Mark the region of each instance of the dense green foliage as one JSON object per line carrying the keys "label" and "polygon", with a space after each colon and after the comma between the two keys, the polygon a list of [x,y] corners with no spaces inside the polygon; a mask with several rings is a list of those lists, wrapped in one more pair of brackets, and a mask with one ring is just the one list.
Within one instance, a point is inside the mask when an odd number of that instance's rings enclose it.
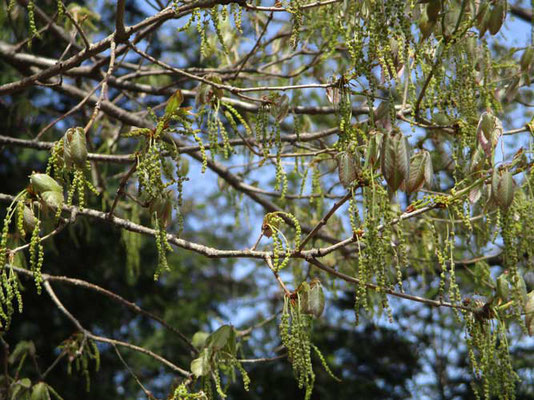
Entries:
{"label": "dense green foliage", "polygon": [[0,397],[9,399],[90,398],[210,399],[221,398],[507,399],[532,398],[534,311],[534,232],[533,111],[534,39],[533,4],[510,4],[505,0],[371,0],[275,1],[218,0],[66,3],[59,1],[12,0],[0,7],[0,106],[1,130],[0,198],[3,221],[0,243],[0,314],[3,372],[0,376]]}

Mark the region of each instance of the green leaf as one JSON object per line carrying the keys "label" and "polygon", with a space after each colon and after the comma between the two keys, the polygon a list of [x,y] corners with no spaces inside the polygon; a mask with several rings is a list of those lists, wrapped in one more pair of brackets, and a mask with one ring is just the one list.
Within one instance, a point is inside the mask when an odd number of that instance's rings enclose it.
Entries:
{"label": "green leaf", "polygon": [[506,301],[508,299],[510,291],[509,284],[507,277],[505,273],[503,273],[498,277],[496,281],[497,285],[496,289],[497,295],[502,301]]}
{"label": "green leaf", "polygon": [[30,400],[50,400],[50,394],[48,389],[48,385],[44,382],[40,382],[33,386],[31,395]]}
{"label": "green leaf", "polygon": [[206,343],[207,347],[217,350],[221,349],[226,346],[229,340],[232,336],[232,331],[235,329],[230,325],[223,325],[209,336]]}
{"label": "green leaf", "polygon": [[505,170],[499,177],[497,172],[495,172],[492,184],[492,188],[494,197],[501,210],[504,211],[508,210],[513,201],[514,196],[515,192],[515,188],[516,184],[511,174],[508,170]]}
{"label": "green leaf", "polygon": [[57,210],[58,208],[62,208],[64,200],[63,194],[58,192],[52,191],[47,191],[41,194],[42,204],[46,207],[44,208]]}
{"label": "green leaf", "polygon": [[18,360],[22,356],[26,354],[33,355],[35,355],[36,350],[33,341],[21,341],[19,342],[18,342],[14,349],[11,353],[8,360],[11,364]]}
{"label": "green leaf", "polygon": [[489,32],[493,35],[497,34],[501,28],[504,22],[506,15],[506,1],[502,0],[499,0],[492,10],[491,10],[488,24],[488,28]]}
{"label": "green leaf", "polygon": [[359,160],[359,156],[347,151],[341,153],[336,156],[336,158],[338,169],[338,174],[340,183],[346,188],[358,177],[360,171]]}
{"label": "green leaf", "polygon": [[317,280],[314,280],[308,284],[305,281],[301,286],[299,290],[301,312],[312,315],[318,318],[322,315],[325,307],[325,298],[321,283]]}
{"label": "green leaf", "polygon": [[63,143],[64,159],[68,167],[69,166],[74,164],[80,168],[86,167],[85,166],[88,154],[85,134],[83,128],[79,127],[68,129],[63,138]]}
{"label": "green leaf", "polygon": [[193,346],[197,348],[198,349],[203,348],[205,344],[208,337],[209,337],[209,333],[201,331],[198,331],[200,332],[196,332],[193,336],[192,341]]}
{"label": "green leaf", "polygon": [[201,351],[199,357],[193,360],[192,360],[190,368],[192,373],[197,377],[205,376],[209,374],[211,370],[210,363],[210,352],[208,348]]}
{"label": "green leaf", "polygon": [[289,111],[289,98],[286,94],[279,96],[271,107],[271,113],[278,123],[282,121],[287,115]]}
{"label": "green leaf", "polygon": [[527,301],[525,305],[525,324],[527,328],[528,333],[530,336],[534,336],[534,291],[532,291],[528,294],[528,298]]}
{"label": "green leaf", "polygon": [[183,102],[184,98],[181,90],[179,89],[170,97],[165,109],[165,115],[168,116],[172,116],[179,108]]}
{"label": "green leaf", "polygon": [[52,178],[49,175],[40,173],[33,173],[30,177],[30,181],[31,187],[34,192],[38,194],[49,191],[60,193],[64,192],[61,185],[60,185]]}
{"label": "green leaf", "polygon": [[37,223],[37,219],[34,214],[33,210],[29,207],[25,205],[24,204],[23,211],[23,228],[26,233],[31,232],[33,231]]}
{"label": "green leaf", "polygon": [[412,193],[421,189],[424,184],[431,185],[433,174],[433,169],[430,154],[425,149],[413,156],[410,164],[409,173],[404,186],[407,193]]}

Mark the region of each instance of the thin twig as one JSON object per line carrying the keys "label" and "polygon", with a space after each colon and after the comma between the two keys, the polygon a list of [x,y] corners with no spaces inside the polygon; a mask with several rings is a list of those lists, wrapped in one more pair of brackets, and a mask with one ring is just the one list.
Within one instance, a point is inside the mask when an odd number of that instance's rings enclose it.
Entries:
{"label": "thin twig", "polygon": [[75,325],[77,329],[89,338],[96,341],[120,346],[142,353],[151,357],[175,371],[187,377],[191,375],[189,372],[177,366],[163,357],[147,349],[125,342],[96,335],[85,329],[81,324],[65,307],[58,298],[48,281],[46,281],[42,284],[47,292],[60,311]]}

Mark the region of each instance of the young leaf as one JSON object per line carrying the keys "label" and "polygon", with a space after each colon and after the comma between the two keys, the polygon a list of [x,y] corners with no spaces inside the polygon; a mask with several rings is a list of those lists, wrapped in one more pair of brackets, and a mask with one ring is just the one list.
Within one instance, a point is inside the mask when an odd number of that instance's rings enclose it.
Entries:
{"label": "young leaf", "polygon": [[67,166],[75,165],[82,169],[85,166],[88,154],[85,134],[83,128],[78,127],[76,128],[69,128],[63,137],[63,157]]}
{"label": "young leaf", "polygon": [[271,115],[275,118],[278,123],[282,121],[287,115],[289,111],[289,96],[285,95],[278,96],[274,103],[271,107]]}
{"label": "young leaf", "polygon": [[502,211],[507,211],[511,204],[512,204],[515,192],[515,188],[516,184],[512,176],[509,171],[505,170],[499,177],[499,172],[495,171],[492,180],[492,193],[497,203]]}
{"label": "young leaf", "polygon": [[217,350],[224,348],[227,344],[232,335],[233,327],[229,325],[223,325],[209,336],[206,342],[207,347]]}
{"label": "young leaf", "polygon": [[25,205],[23,209],[23,228],[26,233],[30,232],[34,232],[33,231],[37,223],[37,219],[34,214],[33,210]]}
{"label": "young leaf", "polygon": [[172,116],[181,105],[183,102],[184,98],[181,90],[179,89],[170,97],[165,109],[165,115],[168,116]]}
{"label": "young leaf", "polygon": [[198,349],[202,348],[205,344],[208,337],[209,337],[209,333],[201,331],[199,331],[194,334],[192,338],[192,345]]}
{"label": "young leaf", "polygon": [[337,164],[338,168],[338,174],[340,183],[346,188],[357,178],[360,172],[359,159],[358,154],[354,154],[348,151],[344,151],[346,152],[339,153],[336,157]]}
{"label": "young leaf", "polygon": [[64,201],[63,194],[59,192],[53,191],[47,191],[43,193],[42,192],[41,197],[42,203],[45,208],[46,209],[50,209],[57,210],[57,209],[62,207]]}
{"label": "young leaf", "polygon": [[499,139],[503,135],[503,130],[501,121],[496,117],[488,112],[484,112],[481,116],[477,128],[477,138],[479,142],[487,157],[491,157],[494,149]]}
{"label": "young leaf", "polygon": [[497,282],[497,287],[496,289],[497,295],[502,301],[506,301],[508,299],[510,290],[509,287],[509,283],[507,277],[505,273],[502,273],[497,279],[496,284]]}
{"label": "young leaf", "polygon": [[412,193],[421,189],[424,184],[431,185],[433,173],[433,169],[430,154],[425,149],[413,156],[410,164],[409,173],[404,186],[407,193]]}
{"label": "young leaf", "polygon": [[367,147],[367,151],[366,156],[365,165],[375,167],[380,157],[380,151],[382,143],[383,137],[383,133],[377,130],[372,130],[369,134],[370,138]]}
{"label": "young leaf", "polygon": [[396,191],[408,175],[409,171],[409,157],[406,140],[400,131],[386,135],[383,139],[381,157],[381,170],[391,191]]}
{"label": "young leaf", "polygon": [[44,382],[40,382],[33,386],[31,396],[30,395],[30,400],[50,400],[50,394],[48,389],[48,385]]}
{"label": "young leaf", "polygon": [[530,336],[534,336],[534,291],[532,291],[528,294],[528,298],[525,305],[525,324],[527,328],[528,333]]}
{"label": "young leaf", "polygon": [[49,175],[40,173],[33,173],[30,177],[30,182],[32,190],[36,193],[40,194],[44,192],[51,191],[61,193],[63,192],[62,186],[60,185],[52,178]]}
{"label": "young leaf", "polygon": [[506,0],[498,0],[493,9],[491,10],[488,25],[488,29],[491,34],[494,35],[498,33],[502,26],[506,16]]}
{"label": "young leaf", "polygon": [[210,363],[210,351],[207,347],[200,352],[200,353],[198,358],[192,360],[190,367],[192,373],[197,377],[205,376],[209,374],[211,370]]}
{"label": "young leaf", "polygon": [[304,283],[299,291],[301,311],[306,314],[310,314],[317,318],[321,316],[324,310],[325,304],[325,299],[323,290],[321,284],[319,280],[313,280],[310,284]]}

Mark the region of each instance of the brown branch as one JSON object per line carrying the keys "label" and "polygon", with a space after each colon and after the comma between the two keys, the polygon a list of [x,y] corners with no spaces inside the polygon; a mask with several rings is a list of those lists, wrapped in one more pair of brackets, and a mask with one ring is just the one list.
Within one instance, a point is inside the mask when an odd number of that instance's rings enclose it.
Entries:
{"label": "brown branch", "polygon": [[[382,292],[400,298],[422,303],[435,307],[445,307],[461,309],[468,311],[472,311],[471,309],[462,305],[441,301],[433,300],[422,297],[395,291],[391,289],[382,287],[378,285],[370,283],[364,283],[365,286],[378,292]],[[347,282],[358,285],[362,285],[362,282],[358,279],[340,272],[332,268],[325,265],[313,257],[305,257],[307,262],[322,270]]]}
{"label": "brown branch", "polygon": [[132,174],[136,171],[138,163],[137,164],[137,160],[130,168],[128,171],[121,180],[118,188],[112,205],[110,210],[108,214],[110,218],[111,217],[112,217],[114,211],[117,205],[120,198],[124,195],[125,191],[125,187],[128,181]]}
{"label": "brown branch", "polygon": [[348,192],[343,198],[336,202],[330,210],[316,225],[308,234],[305,238],[301,243],[297,251],[300,252],[304,247],[314,236],[328,221],[331,216],[347,201],[352,197],[352,192]]}
{"label": "brown branch", "polygon": [[147,349],[125,342],[96,335],[84,328],[81,324],[65,307],[61,302],[53,290],[49,282],[46,281],[42,284],[52,300],[60,311],[75,325],[77,329],[89,338],[96,341],[121,346],[136,351],[149,356],[184,376],[189,377],[190,373],[161,356]]}
{"label": "brown branch", "polygon": [[116,31],[115,32],[115,39],[120,43],[124,42],[128,37],[125,27],[124,22],[125,6],[126,0],[117,0],[116,22],[115,27]]}
{"label": "brown branch", "polygon": [[[42,277],[44,281],[60,282],[77,287],[81,287],[90,290],[94,291],[126,307],[137,314],[142,315],[157,322],[170,331],[176,334],[189,348],[192,352],[197,353],[198,351],[192,344],[188,338],[178,329],[168,324],[165,320],[150,312],[143,309],[134,303],[127,300],[115,293],[111,291],[89,282],[80,279],[63,276],[59,276],[42,273]],[[11,265],[9,267],[18,273],[31,277],[34,276],[32,272],[28,270]]]}
{"label": "brown branch", "polygon": [[509,5],[511,14],[521,19],[526,22],[530,23],[533,22],[533,15],[532,10],[528,10],[518,6],[514,5]]}
{"label": "brown branch", "polygon": [[[108,49],[114,39],[114,33],[97,42],[92,44],[87,48],[79,52],[66,60],[55,65],[45,70],[15,82],[8,83],[0,86],[0,95],[5,95],[15,93],[35,84],[37,81],[45,82],[50,78],[61,74],[70,69],[79,65],[84,61]],[[159,24],[169,19],[175,18],[177,19],[188,14],[196,8],[209,8],[216,4],[228,4],[236,1],[216,0],[201,0],[186,4],[176,9],[169,7],[165,9],[153,16],[149,17],[135,25],[125,28],[126,36],[129,37],[145,28]]]}
{"label": "brown branch", "polygon": [[[54,145],[54,142],[48,142],[29,140],[14,138],[13,137],[0,135],[0,144],[11,145],[19,147],[31,148],[39,150],[44,150],[48,151],[52,149]],[[124,164],[133,162],[135,159],[135,155],[131,154],[125,155],[113,155],[103,154],[89,153],[87,159],[100,162],[110,162]]]}

